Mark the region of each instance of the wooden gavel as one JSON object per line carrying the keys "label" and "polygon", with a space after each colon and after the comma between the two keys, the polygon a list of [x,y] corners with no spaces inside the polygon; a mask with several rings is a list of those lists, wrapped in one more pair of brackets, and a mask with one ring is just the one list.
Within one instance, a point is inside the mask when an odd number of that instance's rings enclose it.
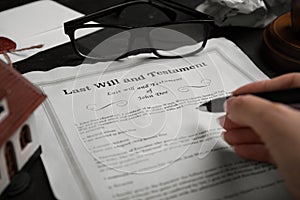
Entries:
{"label": "wooden gavel", "polygon": [[285,14],[279,17],[275,20],[269,25],[265,28],[263,37],[265,46],[266,47],[264,52],[266,56],[264,57],[267,59],[268,65],[273,68],[280,73],[284,73],[296,71],[300,71],[300,0],[292,0],[291,7],[291,12]]}

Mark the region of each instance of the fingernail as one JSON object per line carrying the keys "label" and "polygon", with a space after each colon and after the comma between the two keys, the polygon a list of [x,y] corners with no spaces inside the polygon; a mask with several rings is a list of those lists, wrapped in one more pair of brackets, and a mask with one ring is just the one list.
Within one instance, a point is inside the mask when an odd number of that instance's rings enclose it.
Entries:
{"label": "fingernail", "polygon": [[225,138],[224,134],[226,133],[224,132],[221,133],[221,138],[225,141],[226,141]]}
{"label": "fingernail", "polygon": [[217,118],[217,120],[221,127],[222,126],[223,127],[225,123],[225,115],[223,116],[221,116]]}
{"label": "fingernail", "polygon": [[234,97],[231,97],[227,100],[225,101],[223,107],[225,112],[228,113],[230,109],[230,106],[231,102],[237,97],[232,96]]}
{"label": "fingernail", "polygon": [[229,100],[226,100],[223,105],[224,112],[228,113],[227,112],[227,101]]}
{"label": "fingernail", "polygon": [[225,136],[226,132],[222,132],[221,135],[222,140],[228,144],[227,140],[226,142]]}

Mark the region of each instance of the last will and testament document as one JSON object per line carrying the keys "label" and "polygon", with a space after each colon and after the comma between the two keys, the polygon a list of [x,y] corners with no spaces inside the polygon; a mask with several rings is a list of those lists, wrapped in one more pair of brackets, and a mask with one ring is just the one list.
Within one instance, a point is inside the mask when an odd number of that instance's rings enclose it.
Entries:
{"label": "last will and testament document", "polygon": [[211,99],[224,96],[241,85],[267,78],[249,59],[242,51],[231,42],[223,38],[210,40],[205,50],[197,55],[179,59],[151,59],[147,54],[126,59],[122,61],[91,64],[85,64],[75,67],[64,67],[45,72],[33,72],[25,75],[49,97],[36,113],[39,119],[43,152],[42,156],[54,193],[58,199],[148,200],[193,200],[198,199],[213,200],[236,199],[287,199],[289,196],[281,178],[276,169],[272,165],[239,159],[230,147],[220,137],[222,129],[217,122],[217,118],[224,113],[214,114],[197,110],[198,105]]}

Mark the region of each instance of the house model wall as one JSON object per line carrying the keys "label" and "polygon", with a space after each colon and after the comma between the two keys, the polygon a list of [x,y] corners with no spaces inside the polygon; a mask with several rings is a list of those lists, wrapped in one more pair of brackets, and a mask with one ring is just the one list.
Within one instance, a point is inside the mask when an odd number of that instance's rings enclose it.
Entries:
{"label": "house model wall", "polygon": [[0,195],[9,184],[13,177],[18,173],[39,147],[38,132],[36,124],[37,122],[35,118],[34,111],[42,102],[46,97],[42,93],[20,74],[12,68],[0,60]]}

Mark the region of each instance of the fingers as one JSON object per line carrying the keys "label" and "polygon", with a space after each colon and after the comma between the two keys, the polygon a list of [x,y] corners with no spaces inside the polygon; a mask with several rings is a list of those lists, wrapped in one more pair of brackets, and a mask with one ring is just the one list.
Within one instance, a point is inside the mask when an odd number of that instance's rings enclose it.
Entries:
{"label": "fingers", "polygon": [[[234,123],[240,125],[240,127],[247,127],[255,132],[264,145],[266,149],[268,149],[271,156],[276,164],[280,169],[285,170],[290,167],[290,163],[294,163],[297,162],[297,165],[300,165],[300,157],[298,153],[300,150],[300,136],[299,132],[300,128],[300,112],[283,105],[275,103],[250,95],[241,96],[230,98],[227,102],[227,117]],[[290,169],[287,171],[291,172]]]}
{"label": "fingers", "polygon": [[241,127],[241,126],[231,121],[227,116],[228,115],[224,116],[223,116],[219,118],[219,123],[223,128],[227,130],[230,129],[237,128]]}
{"label": "fingers", "polygon": [[249,127],[253,129],[263,140],[267,140],[272,137],[274,132],[280,132],[280,134],[284,133],[286,127],[281,125],[287,125],[283,122],[288,122],[288,118],[286,117],[286,113],[289,113],[288,108],[283,109],[283,105],[275,103],[250,95],[245,95],[231,98],[227,101],[227,116],[233,123],[238,124],[242,127]]}
{"label": "fingers", "polygon": [[263,143],[260,138],[252,129],[246,128],[236,128],[223,133],[223,137],[226,142],[233,147],[233,148],[237,155],[245,159],[247,159],[275,164],[271,156]]}
{"label": "fingers", "polygon": [[260,138],[252,129],[248,128],[236,128],[238,129],[233,129],[223,133],[223,137],[226,142],[232,146],[232,145],[251,144],[263,144],[262,140]]}
{"label": "fingers", "polygon": [[238,156],[239,156],[246,159],[254,160],[263,162],[267,162],[273,164],[274,164],[274,162],[268,151],[264,145],[262,144],[242,144],[240,145],[234,145],[233,148]]}
{"label": "fingers", "polygon": [[286,74],[269,80],[261,81],[253,83],[248,84],[237,89],[238,90],[233,91],[233,95],[243,94],[250,93],[267,91],[271,91],[290,88],[300,87],[300,73],[289,73],[291,74]]}

